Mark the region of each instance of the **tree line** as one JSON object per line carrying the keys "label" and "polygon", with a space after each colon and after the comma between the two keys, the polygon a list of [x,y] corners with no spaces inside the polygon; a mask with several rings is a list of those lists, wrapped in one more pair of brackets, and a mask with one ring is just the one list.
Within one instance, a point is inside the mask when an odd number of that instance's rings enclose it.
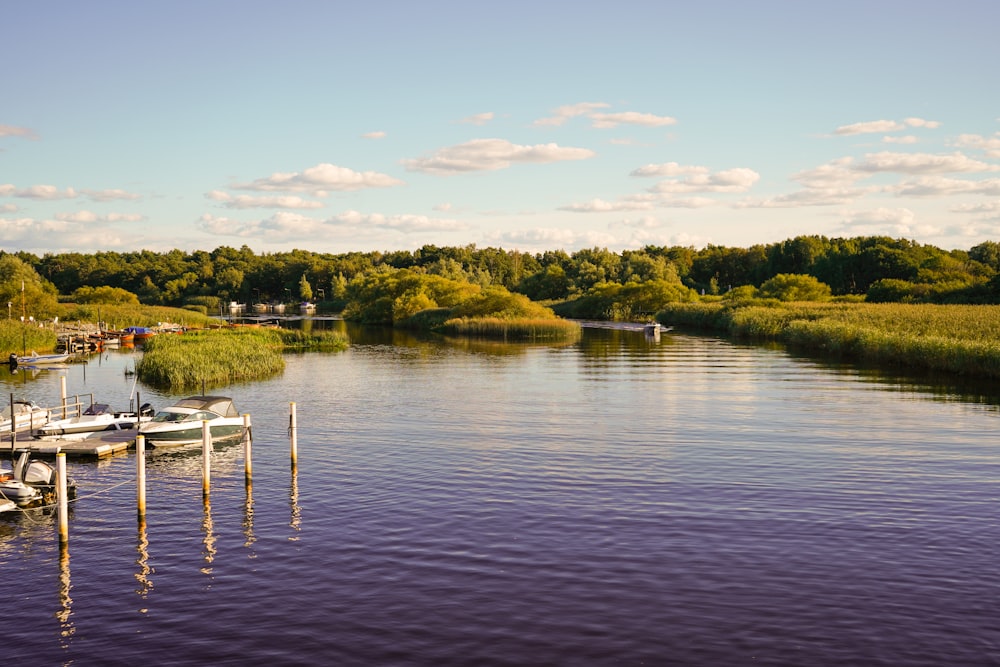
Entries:
{"label": "tree line", "polygon": [[615,286],[636,289],[653,282],[665,296],[723,294],[742,286],[758,287],[780,275],[805,274],[830,287],[832,295],[860,295],[872,301],[959,303],[1000,303],[1000,243],[988,241],[966,250],[946,250],[908,240],[880,236],[836,238],[812,235],[743,248],[710,245],[702,249],[678,246],[653,246],[616,252],[600,248],[530,253],[494,248],[424,246],[413,251],[328,253],[299,250],[258,254],[245,245],[238,249],[225,246],[209,251],[59,253],[40,256],[29,253],[0,251],[0,299],[5,297],[15,318],[23,296],[22,281],[35,300],[137,300],[143,304],[198,308],[214,312],[227,303],[319,301],[334,309],[348,302],[350,285],[371,274],[403,269],[481,285],[502,287],[537,301],[564,301],[602,293]]}

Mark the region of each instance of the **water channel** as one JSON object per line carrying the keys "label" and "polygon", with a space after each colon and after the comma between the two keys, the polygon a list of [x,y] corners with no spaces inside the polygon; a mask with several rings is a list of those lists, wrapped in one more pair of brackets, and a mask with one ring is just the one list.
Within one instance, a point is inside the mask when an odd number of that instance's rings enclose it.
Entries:
{"label": "water channel", "polygon": [[[443,340],[337,323],[353,340],[348,352],[290,354],[281,377],[219,389],[253,417],[255,446],[253,488],[245,486],[240,446],[216,446],[209,499],[202,498],[200,451],[149,454],[146,520],[137,522],[134,453],[68,464],[81,492],[71,511],[69,545],[60,550],[53,516],[41,510],[0,517],[0,565],[5,601],[0,637],[8,659],[46,665],[307,665],[942,665],[1000,665],[1000,448],[995,437],[1000,399],[990,387],[899,377],[797,357],[783,350],[673,332],[654,342],[635,331],[587,329],[578,344],[541,346]],[[125,407],[134,391],[156,407],[175,399],[126,375],[140,351],[107,352],[64,370],[0,375],[4,392],[54,405],[64,375],[70,392]],[[290,466],[287,426],[291,401],[298,416],[298,466]]]}

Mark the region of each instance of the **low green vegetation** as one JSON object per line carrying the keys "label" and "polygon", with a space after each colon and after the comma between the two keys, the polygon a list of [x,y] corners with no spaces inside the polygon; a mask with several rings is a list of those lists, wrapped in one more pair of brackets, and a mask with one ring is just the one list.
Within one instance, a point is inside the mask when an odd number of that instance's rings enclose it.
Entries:
{"label": "low green vegetation", "polygon": [[913,304],[882,304],[842,302],[808,303],[755,300],[723,301],[711,303],[671,304],[657,315],[661,322],[723,331],[738,337],[778,340],[797,348],[828,356],[981,377],[1000,377],[1000,306]]}
{"label": "low green vegetation", "polygon": [[580,336],[579,325],[559,318],[551,309],[498,286],[483,287],[471,283],[404,269],[369,274],[348,284],[348,302],[343,314],[346,319],[372,324],[391,324],[398,327],[431,331],[449,334],[515,340],[567,340]]}
{"label": "low green vegetation", "polygon": [[136,366],[137,375],[142,381],[154,386],[178,390],[196,388],[202,386],[217,386],[269,377],[284,370],[283,351],[289,349],[311,349],[334,350],[344,349],[348,344],[339,334],[328,332],[305,334],[299,331],[262,328],[238,328],[193,331],[180,335],[161,334],[145,342],[145,351]]}

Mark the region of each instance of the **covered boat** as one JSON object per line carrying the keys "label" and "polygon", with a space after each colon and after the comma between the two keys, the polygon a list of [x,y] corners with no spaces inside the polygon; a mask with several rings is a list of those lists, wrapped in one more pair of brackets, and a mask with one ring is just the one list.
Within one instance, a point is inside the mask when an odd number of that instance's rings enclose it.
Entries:
{"label": "covered boat", "polygon": [[192,396],[182,399],[174,404],[156,412],[150,421],[141,423],[137,432],[153,447],[177,446],[203,441],[202,421],[208,421],[212,441],[241,437],[244,429],[243,418],[236,409],[231,398],[220,396]]}
{"label": "covered boat", "polygon": [[130,411],[115,411],[106,403],[93,403],[77,416],[50,421],[32,430],[32,436],[37,439],[81,439],[97,432],[135,429],[141,421],[148,421],[153,415],[152,407],[148,403],[141,406],[138,412]]}
{"label": "covered boat", "polygon": [[157,332],[153,329],[147,327],[131,326],[124,329],[123,331],[126,335],[131,334],[135,342],[142,342],[156,335]]}

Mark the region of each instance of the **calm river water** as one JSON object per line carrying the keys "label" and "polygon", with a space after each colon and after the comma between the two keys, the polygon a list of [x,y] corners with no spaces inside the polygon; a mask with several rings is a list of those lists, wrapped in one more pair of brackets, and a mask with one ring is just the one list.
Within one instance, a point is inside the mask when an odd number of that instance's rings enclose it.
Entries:
{"label": "calm river water", "polygon": [[[52,514],[0,515],[0,566],[5,602],[0,620],[2,654],[12,664],[53,665],[1000,665],[1000,449],[996,436],[1000,399],[981,389],[937,387],[797,358],[783,351],[673,333],[654,343],[635,331],[587,329],[580,344],[552,347],[426,340],[391,331],[349,329],[353,344],[347,353],[290,355],[281,378],[220,389],[254,418],[253,490],[245,486],[240,446],[216,446],[209,502],[202,495],[199,451],[149,454],[147,522],[136,522],[133,452],[98,462],[69,461],[81,493],[71,512],[68,549],[60,551]],[[124,407],[134,386],[125,373],[138,353],[118,352],[58,372],[1,374],[5,392],[55,405],[62,374],[70,391]],[[298,467],[291,470],[287,432],[290,401],[297,403]],[[158,407],[172,399],[139,384],[140,397]]]}

